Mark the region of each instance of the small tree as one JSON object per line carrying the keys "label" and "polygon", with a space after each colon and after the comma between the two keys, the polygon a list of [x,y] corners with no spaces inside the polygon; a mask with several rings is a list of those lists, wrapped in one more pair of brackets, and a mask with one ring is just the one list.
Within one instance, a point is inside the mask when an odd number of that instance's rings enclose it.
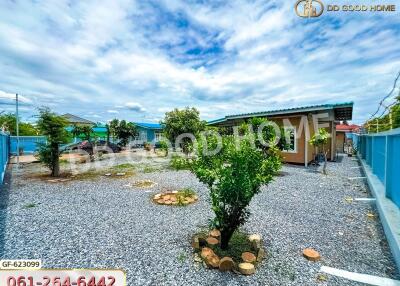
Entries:
{"label": "small tree", "polygon": [[253,140],[255,139],[253,134],[248,134],[241,138],[238,145],[237,138],[231,135],[226,135],[222,137],[222,147],[220,152],[210,155],[203,150],[215,150],[218,145],[218,139],[214,136],[201,137],[198,141],[197,157],[192,164],[192,172],[198,177],[200,181],[206,184],[210,190],[212,209],[215,213],[215,217],[213,221],[214,226],[221,231],[221,249],[227,249],[231,238],[236,229],[246,221],[249,215],[248,207],[254,195],[260,191],[261,185],[269,183],[280,168],[281,163],[277,148],[271,145],[267,152],[259,148],[254,148]]}
{"label": "small tree", "polygon": [[326,145],[330,136],[330,135],[325,129],[321,128],[311,137],[310,142],[309,140],[310,144],[314,146],[316,150],[316,154],[317,153],[321,151],[318,149],[323,149],[321,150],[324,156],[324,159],[323,172],[326,176],[327,172],[326,170],[327,166],[327,155],[329,151],[330,150],[326,148]]}
{"label": "small tree", "polygon": [[119,121],[118,119],[114,119],[110,121],[108,125],[109,127],[109,133],[113,139],[117,138],[117,129],[119,125]]}
{"label": "small tree", "polygon": [[39,148],[37,156],[40,161],[48,167],[51,171],[51,176],[58,177],[60,172],[59,163],[59,155],[60,157],[59,146],[60,144],[67,143],[68,139],[68,133],[65,128],[67,125],[66,119],[51,112],[49,108],[40,108],[39,111],[39,118],[37,122],[37,127],[40,131],[47,139],[47,143],[39,145]]}
{"label": "small tree", "polygon": [[129,141],[130,138],[136,136],[138,134],[136,126],[131,122],[126,122],[125,120],[121,120],[116,128],[116,134],[118,139],[120,139],[120,142],[122,146],[126,146]]}
{"label": "small tree", "polygon": [[[176,108],[172,111],[166,113],[164,119],[162,123],[164,126],[164,136],[173,143],[174,143],[179,135],[186,133],[192,134],[195,136],[199,134],[199,132],[205,130],[206,125],[205,121],[200,120],[200,114],[197,109],[193,108],[186,107],[185,109],[180,110]],[[187,137],[182,138],[181,146],[182,150],[186,155],[190,152],[191,148],[191,139]]]}

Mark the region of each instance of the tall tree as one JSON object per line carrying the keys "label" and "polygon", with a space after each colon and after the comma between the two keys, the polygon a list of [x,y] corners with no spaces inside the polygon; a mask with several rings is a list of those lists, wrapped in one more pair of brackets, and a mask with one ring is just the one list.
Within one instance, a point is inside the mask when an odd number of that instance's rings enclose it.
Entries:
{"label": "tall tree", "polygon": [[122,146],[126,146],[129,141],[129,140],[131,137],[135,137],[137,134],[137,130],[135,125],[131,122],[126,122],[125,120],[121,120],[118,125],[116,129],[116,133],[118,140],[119,138]]}
{"label": "tall tree", "polygon": [[[162,123],[164,126],[164,134],[167,139],[174,143],[179,135],[186,133],[192,134],[196,136],[200,133],[198,132],[205,130],[206,122],[201,120],[199,111],[194,108],[185,107],[187,108],[180,110],[176,108],[172,111],[166,113],[164,119]],[[183,138],[180,146],[185,154],[188,154],[192,143],[190,138],[187,137]]]}
{"label": "tall tree", "polygon": [[39,108],[39,118],[37,122],[37,127],[43,135],[47,137],[47,142],[44,144],[40,144],[38,154],[37,156],[41,162],[47,166],[51,171],[51,176],[59,177],[60,172],[59,163],[59,159],[60,153],[59,148],[60,144],[67,143],[68,139],[68,133],[65,129],[68,123],[64,117],[59,116],[54,113],[48,108]]}

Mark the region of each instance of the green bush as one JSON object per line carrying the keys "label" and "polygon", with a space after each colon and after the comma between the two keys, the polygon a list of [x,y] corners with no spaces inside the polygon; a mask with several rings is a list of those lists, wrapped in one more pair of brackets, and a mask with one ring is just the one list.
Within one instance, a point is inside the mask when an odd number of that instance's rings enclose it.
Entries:
{"label": "green bush", "polygon": [[190,168],[190,159],[174,154],[171,159],[170,162],[170,167],[175,170],[189,170]]}
{"label": "green bush", "polygon": [[215,213],[215,217],[212,225],[221,231],[221,249],[227,249],[231,238],[234,233],[247,219],[249,215],[248,207],[254,195],[260,191],[261,185],[269,183],[277,173],[280,168],[281,163],[277,148],[272,145],[266,150],[254,147],[254,134],[247,134],[238,142],[234,136],[222,136],[222,148],[220,152],[210,155],[203,151],[204,149],[209,150],[215,150],[218,143],[216,136],[203,137],[198,140],[199,146],[197,153],[197,157],[192,164],[192,170],[199,180],[204,183],[209,187],[211,199],[212,209]]}

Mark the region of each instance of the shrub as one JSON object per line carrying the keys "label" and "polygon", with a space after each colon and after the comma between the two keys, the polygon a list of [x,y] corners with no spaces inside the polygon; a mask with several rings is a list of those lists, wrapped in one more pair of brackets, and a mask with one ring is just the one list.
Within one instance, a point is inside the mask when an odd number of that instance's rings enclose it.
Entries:
{"label": "shrub", "polygon": [[326,144],[328,143],[328,139],[330,135],[325,129],[321,128],[312,136],[312,137],[309,142],[312,145],[317,149],[317,153],[319,151],[318,148],[319,148],[323,149],[321,150],[324,156],[324,159],[323,172],[326,176],[327,172],[326,170],[327,166],[327,156],[329,149],[326,149]]}
{"label": "shrub", "polygon": [[190,168],[190,161],[189,159],[175,154],[176,155],[173,155],[170,161],[170,167],[175,170],[189,170]]}
{"label": "shrub", "polygon": [[37,128],[40,130],[42,134],[46,136],[47,140],[46,144],[39,144],[39,150],[38,148],[37,158],[46,166],[51,170],[51,176],[59,176],[59,155],[60,157],[59,145],[63,143],[67,143],[69,137],[67,132],[64,128],[68,125],[66,119],[61,116],[59,116],[52,112],[47,108],[40,108],[39,111],[39,118],[37,124]]}
{"label": "shrub", "polygon": [[218,143],[216,138],[212,136],[203,137],[198,140],[199,146],[197,153],[197,157],[192,164],[192,171],[199,179],[209,187],[211,199],[212,209],[215,213],[215,217],[212,225],[221,231],[221,249],[227,249],[231,238],[233,234],[247,219],[249,215],[248,207],[254,195],[260,191],[261,185],[269,183],[280,168],[281,163],[277,148],[271,145],[267,151],[259,148],[254,148],[254,135],[248,133],[239,142],[232,136],[222,136],[222,148],[220,152],[210,155],[202,151],[205,149],[214,150]]}
{"label": "shrub", "polygon": [[163,141],[159,141],[160,147],[161,150],[165,152],[165,156],[168,156],[169,148],[167,147],[169,147],[167,142],[162,140]]}

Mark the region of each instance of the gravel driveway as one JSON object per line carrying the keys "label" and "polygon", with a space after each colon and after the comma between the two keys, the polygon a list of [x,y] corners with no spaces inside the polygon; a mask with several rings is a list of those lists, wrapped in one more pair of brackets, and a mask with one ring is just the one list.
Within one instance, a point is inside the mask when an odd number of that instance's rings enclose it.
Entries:
{"label": "gravel driveway", "polygon": [[[96,180],[73,181],[60,183],[51,183],[38,180],[25,180],[14,172],[9,172],[10,182],[2,187],[0,198],[0,257],[10,259],[41,259],[45,268],[121,268],[127,271],[129,285],[357,285],[361,284],[327,275],[327,281],[321,281],[317,278],[321,265],[363,273],[399,279],[399,275],[388,248],[379,219],[366,217],[369,212],[376,213],[372,204],[364,202],[346,202],[345,197],[369,197],[370,193],[362,180],[351,180],[347,178],[361,175],[357,162],[344,156],[340,162],[328,164],[328,177],[304,167],[284,166],[282,175],[253,199],[250,209],[252,214],[243,230],[262,234],[268,257],[258,268],[255,275],[247,277],[205,269],[193,261],[190,240],[191,235],[207,224],[213,215],[209,208],[208,190],[188,171],[161,171],[147,174],[140,173],[133,177],[120,179],[102,177]],[[185,207],[155,206],[150,200],[151,195],[165,188],[177,189],[185,187],[193,188],[201,198],[198,203]],[[301,252],[305,247],[312,247],[320,252],[322,260],[316,263],[309,262],[302,257]],[[150,189],[140,189],[128,186],[132,181],[149,178],[158,184]]]}

